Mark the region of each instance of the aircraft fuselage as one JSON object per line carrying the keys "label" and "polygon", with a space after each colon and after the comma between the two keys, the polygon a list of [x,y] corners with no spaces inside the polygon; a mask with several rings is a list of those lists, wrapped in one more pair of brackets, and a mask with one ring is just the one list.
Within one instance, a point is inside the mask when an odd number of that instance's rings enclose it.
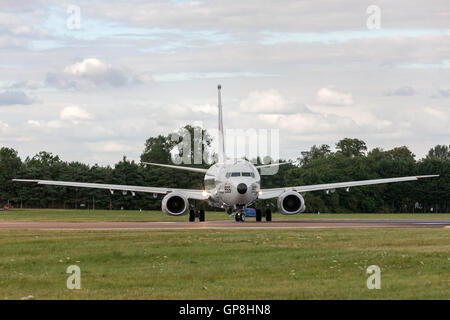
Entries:
{"label": "aircraft fuselage", "polygon": [[258,171],[253,164],[245,160],[238,159],[236,160],[228,160],[224,163],[215,164],[209,168],[204,178],[205,188],[210,194],[210,204],[217,207],[228,208],[243,207],[249,205],[257,200],[260,190],[260,176]]}

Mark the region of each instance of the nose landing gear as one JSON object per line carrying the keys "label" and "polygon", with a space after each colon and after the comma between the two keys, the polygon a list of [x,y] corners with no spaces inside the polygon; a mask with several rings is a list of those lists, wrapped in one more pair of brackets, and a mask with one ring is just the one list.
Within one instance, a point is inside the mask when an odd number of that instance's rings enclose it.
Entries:
{"label": "nose landing gear", "polygon": [[241,211],[237,211],[239,212],[236,212],[235,217],[236,222],[244,222],[245,220],[245,213]]}

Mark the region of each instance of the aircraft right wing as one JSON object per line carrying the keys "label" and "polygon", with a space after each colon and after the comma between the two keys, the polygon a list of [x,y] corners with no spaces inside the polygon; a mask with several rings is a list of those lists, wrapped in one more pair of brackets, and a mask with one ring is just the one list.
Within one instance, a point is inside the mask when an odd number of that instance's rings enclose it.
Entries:
{"label": "aircraft right wing", "polygon": [[140,192],[160,194],[166,194],[170,192],[178,191],[184,193],[188,198],[198,200],[205,200],[209,197],[209,193],[203,190],[189,189],[164,188],[158,187],[133,186],[127,185],[104,184],[94,183],[75,182],[59,181],[43,180],[23,179],[13,179],[13,181],[20,182],[29,182],[44,185],[62,186],[69,187],[94,188],[99,189],[104,189],[108,190],[112,193],[114,191],[130,192],[132,193],[136,192]]}
{"label": "aircraft right wing", "polygon": [[279,196],[286,191],[290,191],[292,190],[301,193],[320,190],[333,190],[339,188],[348,188],[358,186],[363,186],[377,184],[389,183],[409,181],[420,180],[418,179],[427,178],[437,177],[440,175],[424,175],[420,176],[412,176],[393,178],[378,179],[344,182],[312,185],[300,186],[287,187],[283,188],[261,189],[261,195],[257,198],[262,199],[266,199],[275,198]]}

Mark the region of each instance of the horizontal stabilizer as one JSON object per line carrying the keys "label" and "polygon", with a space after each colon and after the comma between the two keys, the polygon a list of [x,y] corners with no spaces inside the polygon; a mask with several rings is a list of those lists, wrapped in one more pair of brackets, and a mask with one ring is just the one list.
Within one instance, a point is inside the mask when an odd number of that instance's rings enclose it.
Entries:
{"label": "horizontal stabilizer", "polygon": [[270,167],[283,165],[288,164],[292,164],[292,162],[283,162],[279,163],[274,163],[262,165],[255,166],[257,169]]}
{"label": "horizontal stabilizer", "polygon": [[189,171],[201,173],[206,173],[207,171],[207,169],[191,167],[187,167],[174,165],[163,164],[144,162],[140,162],[143,164],[157,166],[171,168],[176,169]]}

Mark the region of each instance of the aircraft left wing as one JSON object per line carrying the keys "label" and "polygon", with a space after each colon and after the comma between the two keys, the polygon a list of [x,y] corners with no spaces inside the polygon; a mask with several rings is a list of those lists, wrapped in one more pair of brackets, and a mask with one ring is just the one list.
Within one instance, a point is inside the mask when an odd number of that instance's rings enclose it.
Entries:
{"label": "aircraft left wing", "polygon": [[333,191],[338,188],[348,188],[357,186],[361,186],[377,184],[389,183],[409,181],[420,180],[418,179],[427,178],[437,177],[440,175],[424,175],[420,176],[412,176],[392,178],[380,179],[366,180],[346,182],[323,184],[301,186],[297,186],[281,188],[265,189],[261,189],[261,193],[258,198],[261,199],[268,199],[275,198],[279,196],[286,191],[292,190],[301,193],[320,190],[329,190]]}
{"label": "aircraft left wing", "polygon": [[205,200],[209,198],[209,193],[203,190],[189,189],[166,188],[156,187],[135,186],[125,185],[105,184],[93,183],[73,182],[61,181],[41,180],[25,179],[13,179],[13,181],[20,182],[29,182],[44,185],[87,188],[104,189],[108,190],[112,193],[114,191],[130,192],[132,193],[136,192],[140,192],[160,194],[166,194],[171,192],[178,191],[184,193],[188,198],[196,200]]}

